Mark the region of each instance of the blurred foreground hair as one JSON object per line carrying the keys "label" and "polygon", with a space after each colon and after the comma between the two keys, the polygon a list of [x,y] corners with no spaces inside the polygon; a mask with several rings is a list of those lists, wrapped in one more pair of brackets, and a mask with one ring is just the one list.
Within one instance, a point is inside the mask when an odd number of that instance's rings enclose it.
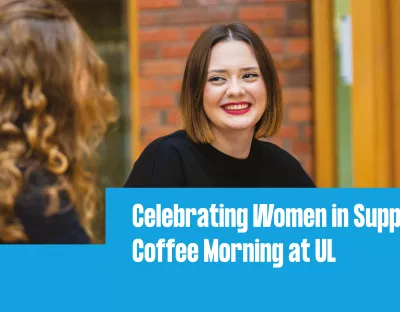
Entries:
{"label": "blurred foreground hair", "polygon": [[0,0],[0,241],[13,242],[27,240],[24,230],[14,212],[15,201],[23,190],[31,173],[43,169],[55,175],[57,181],[41,190],[47,198],[46,214],[50,215],[55,214],[60,210],[60,192],[66,192],[79,214],[81,223],[92,237],[91,221],[95,215],[98,200],[96,182],[97,155],[96,150],[110,124],[119,118],[118,104],[110,93],[107,85],[108,77],[106,66],[96,53],[93,45],[67,9],[58,2],[51,0]]}

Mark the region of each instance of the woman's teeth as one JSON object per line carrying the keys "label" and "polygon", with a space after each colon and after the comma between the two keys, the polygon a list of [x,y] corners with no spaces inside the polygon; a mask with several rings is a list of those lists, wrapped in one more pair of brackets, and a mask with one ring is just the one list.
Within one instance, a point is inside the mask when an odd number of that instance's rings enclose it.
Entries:
{"label": "woman's teeth", "polygon": [[249,104],[236,104],[234,105],[228,105],[223,107],[224,109],[231,110],[238,110],[245,109],[249,107]]}

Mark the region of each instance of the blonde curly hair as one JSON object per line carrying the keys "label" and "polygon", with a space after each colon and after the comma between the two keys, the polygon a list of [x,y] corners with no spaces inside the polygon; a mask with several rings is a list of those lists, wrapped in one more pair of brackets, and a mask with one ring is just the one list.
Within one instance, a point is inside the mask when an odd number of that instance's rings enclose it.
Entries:
{"label": "blonde curly hair", "polygon": [[92,236],[91,221],[95,215],[98,202],[96,182],[97,155],[96,150],[110,124],[118,119],[119,112],[118,105],[107,86],[108,76],[106,66],[96,53],[93,45],[68,10],[58,2],[51,0],[1,0],[0,5],[0,241],[9,242],[28,240],[21,223],[16,216],[14,209],[16,200],[27,183],[30,173],[40,168],[44,168],[56,177],[56,183],[47,186],[42,190],[47,199],[48,205],[45,212],[49,215],[56,214],[60,208],[60,192],[66,192],[79,214],[80,220],[87,232]]}

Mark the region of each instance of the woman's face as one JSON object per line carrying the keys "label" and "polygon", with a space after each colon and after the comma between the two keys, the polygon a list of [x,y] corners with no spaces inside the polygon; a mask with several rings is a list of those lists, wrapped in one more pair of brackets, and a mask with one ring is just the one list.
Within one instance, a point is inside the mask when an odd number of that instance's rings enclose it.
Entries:
{"label": "woman's face", "polygon": [[246,43],[239,41],[231,41],[227,42],[221,42],[215,45],[211,52],[206,83],[204,88],[203,101],[203,105],[205,112],[211,123],[211,129],[219,131],[234,131],[243,130],[254,131],[255,126],[262,116],[266,108],[267,98],[267,93],[257,60],[251,47]]}

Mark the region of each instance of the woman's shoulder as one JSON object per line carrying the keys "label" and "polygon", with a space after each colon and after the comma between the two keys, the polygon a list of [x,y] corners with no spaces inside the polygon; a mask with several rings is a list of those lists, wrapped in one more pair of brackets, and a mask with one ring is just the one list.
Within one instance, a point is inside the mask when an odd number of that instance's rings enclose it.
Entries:
{"label": "woman's shoulder", "polygon": [[292,155],[287,151],[279,146],[271,142],[267,141],[259,141],[259,144],[261,148],[262,153],[270,158],[281,161],[282,162],[287,162],[296,164],[300,164],[298,160]]}
{"label": "woman's shoulder", "polygon": [[284,182],[283,186],[290,180],[290,186],[303,187],[315,187],[314,183],[297,158],[296,158],[287,151],[279,146],[271,142],[263,141],[259,141],[260,146],[263,160],[271,170],[273,170]]}
{"label": "woman's shoulder", "polygon": [[146,147],[144,151],[155,150],[167,150],[171,148],[179,149],[184,146],[190,142],[187,135],[186,131],[182,130],[178,130],[170,134],[160,137],[154,140]]}
{"label": "woman's shoulder", "polygon": [[179,130],[172,133],[158,138],[149,143],[144,149],[138,159],[139,163],[145,161],[146,163],[155,161],[156,159],[173,158],[179,158],[188,151],[188,146],[192,144],[188,137],[187,132],[183,130]]}
{"label": "woman's shoulder", "polygon": [[179,129],[178,131],[156,139],[149,144],[143,151],[134,164],[130,174],[124,186],[127,187],[146,187],[169,186],[178,186],[184,184],[184,179],[182,171],[182,160],[185,156],[188,150],[188,144],[191,144],[185,131]]}

